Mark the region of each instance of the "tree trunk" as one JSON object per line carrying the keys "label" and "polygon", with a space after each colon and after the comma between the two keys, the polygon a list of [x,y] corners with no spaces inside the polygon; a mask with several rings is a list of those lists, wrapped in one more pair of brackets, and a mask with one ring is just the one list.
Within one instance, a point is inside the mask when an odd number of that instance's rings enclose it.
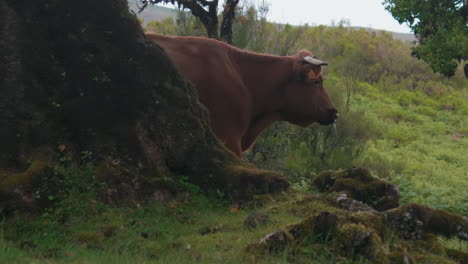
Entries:
{"label": "tree trunk", "polygon": [[93,0],[71,1],[37,0],[32,4],[25,0],[0,0],[0,201],[0,213],[3,206],[8,206],[5,197],[21,199],[26,203],[33,198],[24,192],[32,192],[47,171],[41,170],[39,164],[52,168],[57,163],[58,157],[65,156],[78,165],[81,153],[93,153],[93,160],[101,169],[97,178],[115,184],[114,193],[118,196],[124,185],[136,194],[148,197],[161,186],[156,179],[166,176],[185,175],[192,182],[206,189],[214,188],[223,190],[234,199],[244,199],[255,193],[278,191],[287,188],[287,182],[279,175],[273,172],[258,170],[252,165],[241,161],[221,145],[211,132],[207,111],[199,104],[195,90],[181,78],[162,49],[146,39],[135,16],[129,13],[126,0]]}
{"label": "tree trunk", "polygon": [[239,1],[240,0],[227,0],[224,7],[223,16],[223,20],[221,26],[220,32],[220,36],[221,40],[227,43],[232,44],[232,40],[233,36],[232,28],[235,17],[235,10]]}
{"label": "tree trunk", "polygon": [[218,20],[216,19],[208,18],[203,19],[205,20],[201,20],[207,32],[207,37],[217,39],[219,39],[218,28]]}

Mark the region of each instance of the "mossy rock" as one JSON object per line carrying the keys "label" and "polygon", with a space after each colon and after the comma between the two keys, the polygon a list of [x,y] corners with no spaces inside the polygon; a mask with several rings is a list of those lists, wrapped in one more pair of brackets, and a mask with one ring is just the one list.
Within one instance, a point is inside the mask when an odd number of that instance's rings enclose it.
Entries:
{"label": "mossy rock", "polygon": [[18,173],[14,173],[0,172],[0,192],[6,192],[14,190],[16,188],[24,188],[28,186],[31,187],[43,176],[51,173],[49,164],[51,160],[51,154],[46,150],[38,150],[32,155],[30,164],[25,171]]}
{"label": "mossy rock", "polygon": [[388,253],[388,250],[377,233],[375,229],[366,226],[362,224],[347,223],[340,226],[339,227],[337,235],[339,239],[340,250],[344,256],[349,256],[352,260],[357,256],[363,256],[368,259],[377,264],[383,264],[390,263],[387,257]]}
{"label": "mossy rock", "polygon": [[363,168],[353,168],[346,170],[334,170],[322,172],[313,179],[313,183],[320,192],[333,192],[344,193],[350,198],[363,202],[371,206],[377,210],[382,211],[398,207],[399,205],[399,187],[373,177],[367,169]]}
{"label": "mossy rock", "polygon": [[333,202],[340,208],[347,211],[358,212],[369,212],[374,214],[378,214],[378,212],[370,206],[368,204],[355,200],[346,197],[348,195],[343,193],[339,195],[338,196]]}
{"label": "mossy rock", "polygon": [[279,229],[279,230],[273,232],[269,234],[262,238],[259,242],[248,245],[246,249],[249,253],[259,254],[261,255],[265,253],[271,253],[275,254],[280,253],[287,249],[291,247],[294,242],[294,238],[284,230]]}
{"label": "mossy rock", "polygon": [[45,207],[50,204],[46,194],[39,197],[35,195],[39,192],[43,180],[55,173],[51,164],[53,156],[49,150],[41,149],[32,154],[30,164],[23,172],[12,172],[0,171],[0,214],[7,215],[19,210],[31,213],[35,212]]}
{"label": "mossy rock", "polygon": [[[459,263],[463,263],[465,255],[461,252],[446,250],[437,237],[433,234],[426,232],[426,227],[422,225],[421,235],[411,240],[397,238],[400,230],[389,222],[384,213],[377,213],[362,211],[354,212],[339,210],[333,213],[326,211],[319,212],[307,217],[299,223],[285,226],[267,235],[255,243],[250,244],[247,248],[249,252],[260,258],[265,253],[293,252],[300,254],[301,250],[313,248],[316,243],[325,243],[328,249],[334,251],[339,256],[355,261],[365,258],[371,263],[381,264],[400,263],[404,264],[411,263]],[[423,223],[430,223],[430,218]],[[400,208],[391,210],[401,210]]]}
{"label": "mossy rock", "polygon": [[236,163],[225,166],[224,174],[230,176],[225,178],[228,193],[232,200],[243,201],[251,200],[254,195],[258,195],[286,191],[289,187],[289,182],[281,175],[275,172],[256,168],[256,166],[244,164],[234,164]]}
{"label": "mossy rock", "polygon": [[459,262],[461,264],[468,264],[468,253],[453,249],[445,249],[446,254],[452,259]]}
{"label": "mossy rock", "polygon": [[455,237],[462,240],[468,240],[468,219],[448,212],[444,210],[434,209],[422,205],[411,203],[404,206],[384,212],[383,215],[385,220],[389,225],[398,230],[405,239],[420,239],[423,233],[426,232],[444,236],[448,238]]}
{"label": "mossy rock", "polygon": [[247,217],[244,221],[244,228],[246,228],[248,230],[252,230],[258,227],[266,224],[270,221],[268,215],[263,213],[256,212],[247,216]]}
{"label": "mossy rock", "polygon": [[441,255],[445,254],[445,249],[441,242],[439,240],[435,235],[428,233],[424,233],[421,238],[421,239],[414,241],[413,244],[422,251],[433,253]]}
{"label": "mossy rock", "polygon": [[373,229],[379,237],[384,237],[385,230],[389,228],[387,227],[386,227],[382,217],[379,216],[369,212],[355,212],[353,213],[348,215],[346,219],[346,223],[360,224]]}

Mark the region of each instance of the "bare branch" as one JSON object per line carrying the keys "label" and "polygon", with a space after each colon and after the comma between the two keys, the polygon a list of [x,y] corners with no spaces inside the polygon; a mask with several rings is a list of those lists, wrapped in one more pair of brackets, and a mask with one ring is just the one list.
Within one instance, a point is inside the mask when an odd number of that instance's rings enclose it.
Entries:
{"label": "bare branch", "polygon": [[[190,10],[193,15],[200,20],[206,29],[208,37],[215,38],[219,38],[220,35],[222,40],[228,43],[232,43],[232,27],[235,17],[235,10],[240,0],[225,0],[222,25],[220,30],[218,28],[218,6],[219,0],[214,0],[210,1],[206,0],[140,0],[144,5],[139,9],[139,13],[145,9],[148,3],[152,4],[165,3],[177,4],[179,8]],[[221,34],[217,32],[221,30]]]}
{"label": "bare branch", "polygon": [[[143,2],[143,1],[136,0],[136,5],[138,9],[138,14],[139,14],[147,7],[148,3],[147,1]],[[139,6],[138,2],[142,2],[144,4],[141,6]]]}

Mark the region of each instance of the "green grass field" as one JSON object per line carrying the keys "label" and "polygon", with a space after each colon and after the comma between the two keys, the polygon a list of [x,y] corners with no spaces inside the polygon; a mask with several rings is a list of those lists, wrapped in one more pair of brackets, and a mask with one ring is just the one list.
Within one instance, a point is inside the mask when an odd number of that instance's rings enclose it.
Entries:
{"label": "green grass field", "polygon": [[382,92],[382,88],[365,85],[362,91],[355,98],[355,108],[364,111],[368,117],[377,128],[377,137],[367,143],[366,151],[359,158],[358,163],[375,170],[382,178],[386,178],[400,186],[403,200],[421,203],[436,208],[442,208],[468,217],[468,91],[464,89],[456,89],[450,81],[446,85],[447,90],[439,94],[428,95],[420,91],[412,91],[402,90],[391,92]]}

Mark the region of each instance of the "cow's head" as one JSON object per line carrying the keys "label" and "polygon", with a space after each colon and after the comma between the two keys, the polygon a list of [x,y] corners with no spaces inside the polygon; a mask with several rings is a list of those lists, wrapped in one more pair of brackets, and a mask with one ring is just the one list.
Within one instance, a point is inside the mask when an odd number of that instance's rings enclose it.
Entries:
{"label": "cow's head", "polygon": [[286,106],[283,113],[285,116],[286,121],[297,125],[304,126],[317,122],[323,125],[329,125],[334,123],[338,117],[338,111],[332,103],[323,85],[322,72],[322,67],[328,64],[317,59],[308,51],[300,51],[294,58],[294,75],[286,88],[285,92]]}

